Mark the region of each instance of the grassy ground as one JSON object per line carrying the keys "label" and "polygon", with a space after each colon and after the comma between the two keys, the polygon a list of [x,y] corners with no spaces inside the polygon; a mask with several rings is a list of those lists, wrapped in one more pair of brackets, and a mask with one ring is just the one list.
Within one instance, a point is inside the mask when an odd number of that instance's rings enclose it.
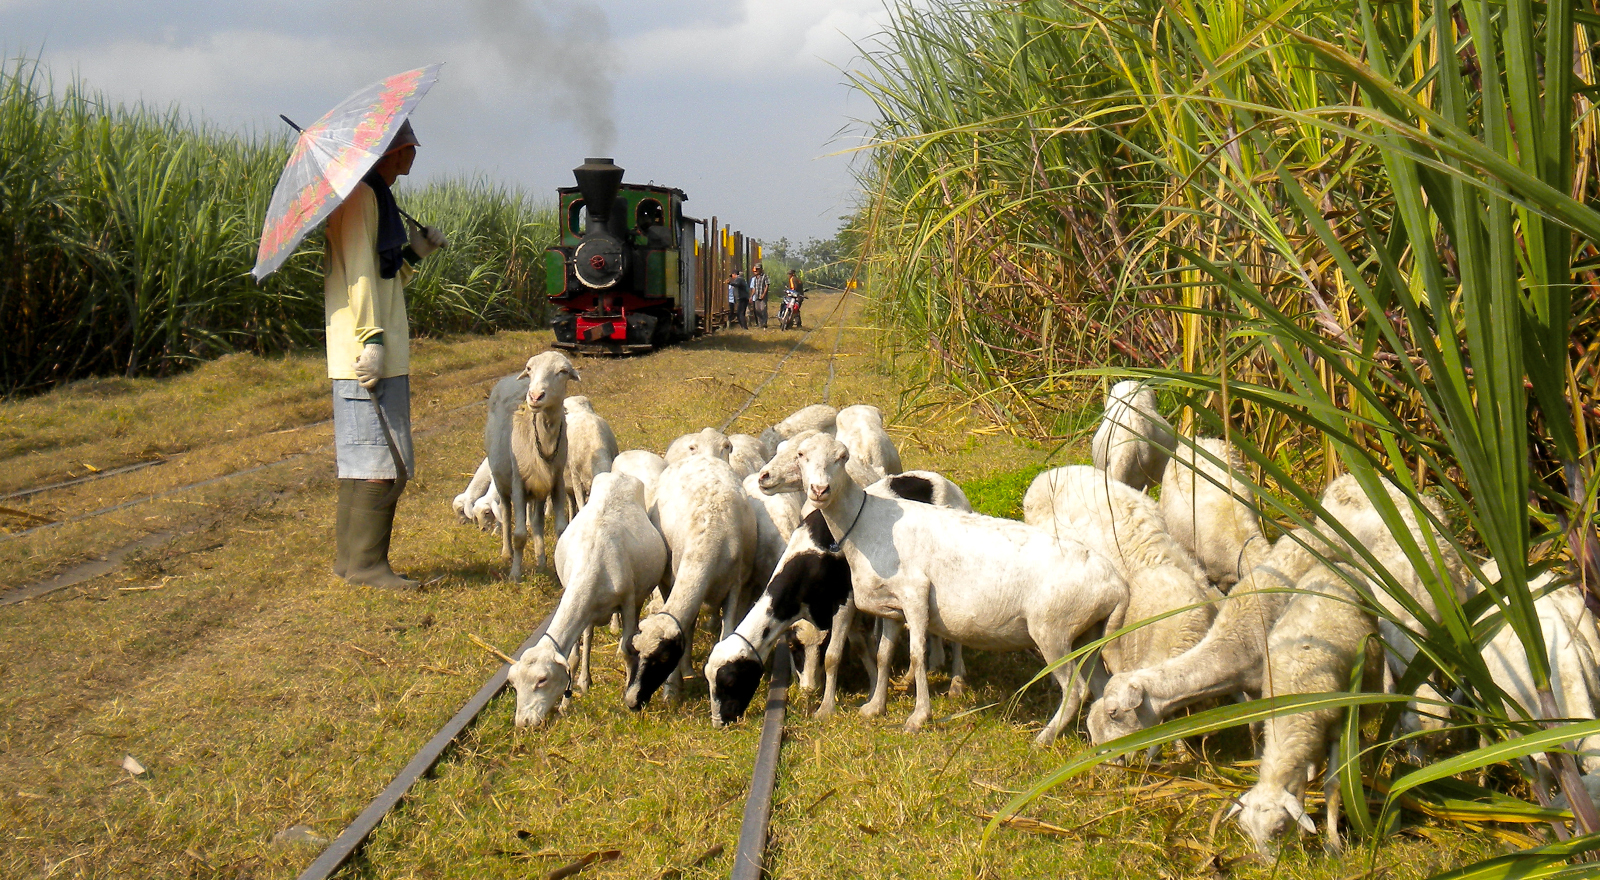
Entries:
{"label": "grassy ground", "polygon": [[[348,588],[329,575],[334,487],[319,358],[228,358],[171,381],[84,382],[34,400],[0,405],[0,494],[161,454],[168,464],[1,504],[56,520],[300,453],[300,459],[70,525],[0,540],[4,586],[20,587],[156,530],[194,528],[83,585],[0,610],[0,818],[10,840],[0,852],[0,877],[294,877],[318,849],[289,839],[294,825],[333,837],[488,676],[496,663],[469,635],[510,650],[556,601],[558,586],[544,573],[510,585],[493,538],[454,523],[448,505],[481,455],[481,405],[490,383],[549,342],[544,334],[514,333],[417,346],[414,398],[420,475],[401,506],[395,557],[401,568],[437,581],[417,596]],[[1037,804],[1024,827],[1003,828],[984,846],[982,815],[1084,744],[1075,734],[1044,751],[1028,745],[1055,696],[1036,687],[1009,713],[996,708],[950,717],[1004,700],[1038,668],[1031,657],[972,656],[972,694],[935,700],[936,723],[918,736],[899,732],[910,698],[898,694],[886,720],[808,718],[815,699],[796,690],[777,793],[770,861],[773,876],[1202,876],[1341,878],[1377,869],[1408,878],[1489,850],[1491,841],[1429,826],[1366,854],[1326,859],[1314,847],[1286,846],[1281,865],[1252,860],[1232,826],[1212,823],[1223,793],[1247,777],[1226,765],[1165,777],[1110,769]],[[349,876],[381,878],[538,877],[589,852],[620,849],[620,859],[588,868],[584,877],[724,876],[729,870],[758,724],[711,729],[702,679],[689,680],[683,705],[623,710],[613,636],[601,631],[594,690],[546,731],[515,731],[503,696],[410,801],[380,828]],[[836,342],[831,403],[874,402],[889,415],[907,466],[949,473],[988,511],[1011,511],[1048,451],[984,426],[959,405],[912,405],[871,357],[870,335],[850,322],[812,335],[731,431],[754,431],[824,394]],[[674,435],[727,419],[799,336],[772,330],[729,332],[642,359],[579,361],[582,383],[625,447],[663,448]],[[1224,760],[1248,757],[1246,740],[1220,736],[1204,747]],[[819,323],[836,300],[819,295],[807,315]],[[119,767],[130,754],[150,771],[136,778]]]}

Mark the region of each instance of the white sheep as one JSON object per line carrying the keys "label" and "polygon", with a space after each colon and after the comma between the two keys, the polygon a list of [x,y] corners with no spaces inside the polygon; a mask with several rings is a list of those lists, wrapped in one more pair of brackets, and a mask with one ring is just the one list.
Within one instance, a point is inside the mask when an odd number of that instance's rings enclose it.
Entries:
{"label": "white sheep", "polygon": [[[1594,719],[1600,716],[1600,677],[1596,670],[1600,657],[1600,636],[1592,614],[1585,607],[1583,593],[1571,583],[1550,589],[1554,576],[1548,571],[1529,583],[1550,667],[1550,687],[1556,702],[1557,719]],[[1481,653],[1495,683],[1516,704],[1510,708],[1513,717],[1544,718],[1526,650],[1512,627],[1503,625],[1484,646]],[[1577,742],[1579,768],[1587,773],[1600,772],[1600,734]],[[1533,757],[1542,772],[1549,773],[1548,755],[1541,752]],[[1484,572],[1491,581],[1499,578],[1498,567],[1491,563]]]}
{"label": "white sheep", "polygon": [[589,398],[581,395],[566,398],[564,402],[569,449],[566,469],[567,497],[570,513],[575,516],[582,508],[589,493],[595,476],[600,473],[609,472],[618,453],[618,446],[609,424],[597,414]]}
{"label": "white sheep", "polygon": [[523,371],[516,378],[500,380],[491,393],[484,444],[497,490],[511,523],[502,530],[502,555],[511,559],[510,579],[521,580],[523,547],[532,533],[537,569],[545,568],[544,519],[546,500],[554,498],[554,528],[558,537],[566,527],[565,482],[567,444],[564,402],[568,382],[580,379],[577,371],[562,353],[550,351],[529,358]]}
{"label": "white sheep", "polygon": [[1254,493],[1246,479],[1242,455],[1234,445],[1220,438],[1197,438],[1190,443],[1180,442],[1173,457],[1168,461],[1161,483],[1160,509],[1168,532],[1202,564],[1209,579],[1226,592],[1243,574],[1241,556],[1245,543],[1262,536]]}
{"label": "white sheep", "polygon": [[656,487],[661,473],[665,470],[667,464],[661,456],[649,450],[636,449],[621,452],[614,458],[611,469],[612,473],[626,473],[641,481],[644,487],[647,508],[653,504]]}
{"label": "white sheep", "polygon": [[675,464],[692,455],[702,455],[730,462],[733,447],[727,436],[712,428],[707,427],[698,432],[682,435],[671,442],[665,453],[665,461],[669,466]]}
{"label": "white sheep", "polygon": [[1221,598],[1190,554],[1166,532],[1158,504],[1146,495],[1092,467],[1079,465],[1053,469],[1037,475],[1024,496],[1024,521],[1056,536],[1070,537],[1111,561],[1127,584],[1129,596],[1124,617],[1108,621],[1108,631],[1144,621],[1153,621],[1108,643],[1100,654],[1111,674],[1158,664],[1187,650],[1203,639],[1215,616],[1215,602]]}
{"label": "white sheep", "polygon": [[[932,714],[926,664],[929,633],[993,652],[1038,649],[1049,664],[1066,655],[1079,635],[1125,608],[1128,588],[1110,562],[1070,539],[1057,539],[1025,524],[871,495],[846,475],[847,448],[831,436],[817,434],[804,441],[796,452],[809,501],[822,516],[849,564],[854,598],[858,609],[877,616],[903,620],[909,632],[912,673],[917,685],[916,707],[906,724],[907,731],[918,730]],[[1041,744],[1051,742],[1075,714],[1086,686],[1075,664],[1067,663],[1052,672],[1063,692],[1060,707],[1036,740]]]}
{"label": "white sheep", "polygon": [[[630,680],[638,672],[638,659],[630,643],[637,629],[640,605],[662,580],[669,554],[664,540],[648,517],[642,483],[628,474],[602,473],[594,477],[588,501],[555,544],[554,565],[564,592],[544,636],[512,665],[508,678],[517,695],[514,723],[518,726],[541,726],[569,688],[582,694],[589,687],[589,642],[594,626],[618,612],[622,617],[622,648]],[[575,678],[571,658],[581,638],[583,643]]]}
{"label": "white sheep", "polygon": [[814,404],[802,408],[768,429],[764,430],[760,438],[764,445],[775,452],[780,442],[790,439],[803,432],[816,431],[834,434],[838,410],[825,404]]}
{"label": "white sheep", "polygon": [[1318,561],[1308,548],[1321,546],[1314,535],[1301,529],[1281,537],[1267,554],[1264,542],[1251,542],[1245,549],[1249,572],[1220,603],[1215,620],[1203,639],[1189,650],[1159,664],[1113,675],[1088,713],[1087,724],[1093,743],[1099,744],[1155,725],[1176,709],[1207,698],[1259,692],[1268,632],[1280,615],[1297,580]]}
{"label": "white sheep", "polygon": [[[865,642],[876,658],[868,677],[873,696],[862,710],[870,714],[881,713],[888,699],[888,676],[893,650],[901,630],[896,622],[886,620],[875,637],[864,639],[857,632],[854,602],[848,601],[833,615],[824,663],[824,695],[816,711],[817,718],[830,716],[836,705],[837,675],[849,643]],[[971,513],[972,507],[960,487],[941,475],[928,471],[908,471],[871,483],[862,482],[866,476],[847,464],[847,473],[870,493],[885,498],[897,498]],[[802,485],[796,452],[801,443],[818,432],[806,430],[782,443],[759,476],[758,483],[764,493],[800,492]],[[965,691],[964,647],[956,642],[948,653],[950,664],[950,695],[957,696]],[[807,673],[801,683],[815,689],[815,656],[807,652]],[[930,661],[938,661],[944,639],[930,638]],[[825,552],[831,538],[817,547],[816,552]],[[814,625],[821,626],[829,621],[813,619]],[[845,634],[844,638],[831,638],[834,633]],[[819,534],[826,534],[826,527],[822,526]]]}
{"label": "white sheep", "polygon": [[852,405],[838,410],[835,422],[835,436],[851,450],[851,460],[874,471],[880,478],[900,473],[903,469],[899,454],[885,429],[881,411],[878,407],[869,405]]}
{"label": "white sheep", "polygon": [[703,605],[723,605],[722,637],[733,629],[754,562],[757,526],[750,500],[725,459],[698,453],[686,455],[662,472],[650,518],[666,539],[670,554],[669,577],[663,585],[665,608],[642,621],[632,643],[640,658],[640,671],[630,682],[624,701],[630,709],[640,709],[665,682],[668,699],[675,699],[690,656],[696,621]]}
{"label": "white sheep", "polygon": [[746,434],[735,434],[728,437],[731,450],[729,460],[736,474],[742,480],[750,475],[759,473],[771,455],[765,444],[756,437]]}
{"label": "white sheep", "polygon": [[[1376,643],[1368,638],[1375,632],[1372,617],[1362,604],[1362,597],[1345,579],[1364,580],[1350,568],[1341,573],[1317,563],[1295,583],[1295,592],[1268,636],[1264,667],[1260,675],[1262,697],[1347,691],[1353,671],[1370,656],[1374,671],[1382,662]],[[1258,783],[1241,797],[1231,812],[1260,851],[1268,852],[1276,838],[1297,824],[1313,834],[1317,828],[1301,803],[1309,781],[1337,741],[1341,709],[1321,709],[1266,719]],[[1323,787],[1328,801],[1328,834],[1331,847],[1338,848],[1336,818],[1338,799],[1337,752],[1329,758]]]}
{"label": "white sheep", "polygon": [[1107,399],[1102,423],[1092,439],[1091,450],[1094,466],[1107,472],[1114,479],[1140,490],[1160,482],[1164,467],[1175,443],[1171,425],[1159,414],[1154,390],[1138,381],[1129,380],[1115,383]]}

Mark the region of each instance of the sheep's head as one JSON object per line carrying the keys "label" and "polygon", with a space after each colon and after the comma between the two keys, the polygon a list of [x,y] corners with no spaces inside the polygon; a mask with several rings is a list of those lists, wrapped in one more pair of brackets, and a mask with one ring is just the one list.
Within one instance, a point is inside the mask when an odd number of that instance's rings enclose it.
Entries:
{"label": "sheep's head", "polygon": [[1308,833],[1316,833],[1316,825],[1305,811],[1300,798],[1280,786],[1258,785],[1243,795],[1230,812],[1230,816],[1237,816],[1240,826],[1262,854],[1270,856],[1276,845],[1276,840],[1297,823]]}
{"label": "sheep's head", "polygon": [[680,436],[669,445],[664,459],[670,465],[696,455],[702,455],[728,462],[732,453],[732,445],[727,436],[712,428],[705,428],[698,432]]}
{"label": "sheep's head", "polygon": [[529,382],[526,400],[530,406],[548,408],[562,406],[566,397],[568,381],[579,381],[579,374],[565,355],[554,351],[547,351],[529,358],[518,378],[527,378]]}
{"label": "sheep's head", "polygon": [[705,668],[706,679],[710,687],[711,716],[714,727],[721,727],[739,720],[745,713],[759,685],[763,672],[763,662],[746,640],[736,635],[731,635],[713,648]]}
{"label": "sheep's head", "polygon": [[515,725],[519,727],[541,727],[555,708],[570,694],[571,673],[565,658],[556,650],[553,640],[547,638],[541,640],[512,665],[508,674],[508,681],[516,691]]}
{"label": "sheep's head", "polygon": [[1116,675],[1108,682],[1100,699],[1091,706],[1087,721],[1091,741],[1098,745],[1142,730],[1160,721],[1147,703],[1143,685],[1134,675]]}
{"label": "sheep's head", "polygon": [[682,628],[677,619],[665,612],[651,615],[640,622],[638,631],[633,640],[633,647],[639,658],[639,671],[630,682],[625,693],[625,706],[636,711],[642,708],[676,668],[685,650],[686,642]]}
{"label": "sheep's head", "polygon": [[1114,403],[1121,403],[1146,412],[1155,412],[1156,403],[1154,390],[1138,380],[1124,380],[1114,384],[1108,396],[1106,409],[1111,409]]}
{"label": "sheep's head", "polygon": [[591,401],[587,396],[581,395],[577,395],[564,398],[563,402],[564,410],[570,413],[575,412],[580,412],[593,414],[595,411]]}
{"label": "sheep's head", "polygon": [[802,486],[796,454],[799,445],[819,432],[807,430],[779,443],[774,453],[758,475],[758,485],[762,492],[769,495],[801,490]]}
{"label": "sheep's head", "polygon": [[810,501],[819,508],[828,507],[841,494],[840,489],[850,479],[846,471],[846,464],[851,458],[847,447],[830,435],[819,433],[803,441],[797,448],[796,452],[802,484]]}

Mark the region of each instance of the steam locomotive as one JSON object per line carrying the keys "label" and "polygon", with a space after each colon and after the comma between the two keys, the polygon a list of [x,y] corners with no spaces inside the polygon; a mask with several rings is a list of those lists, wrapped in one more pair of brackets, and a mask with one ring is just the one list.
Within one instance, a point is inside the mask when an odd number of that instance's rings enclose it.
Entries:
{"label": "steam locomotive", "polygon": [[557,312],[552,321],[556,347],[580,352],[621,354],[644,352],[703,333],[696,307],[695,221],[681,212],[687,197],[680,189],[622,183],[624,171],[608,158],[589,158],[573,172],[578,185],[558,189],[560,242],[546,251],[546,290]]}

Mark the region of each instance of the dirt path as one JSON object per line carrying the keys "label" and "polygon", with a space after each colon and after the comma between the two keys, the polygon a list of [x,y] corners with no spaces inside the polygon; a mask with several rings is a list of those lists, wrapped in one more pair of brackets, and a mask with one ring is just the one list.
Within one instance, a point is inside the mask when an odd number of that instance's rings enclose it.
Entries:
{"label": "dirt path", "polygon": [[[315,856],[316,846],[277,839],[295,825],[332,837],[484,680],[497,661],[470,641],[470,634],[509,650],[554,605],[559,589],[545,573],[507,584],[496,538],[456,524],[449,506],[481,456],[482,402],[491,384],[549,341],[544,333],[418,345],[413,379],[419,474],[401,504],[394,557],[399,568],[437,582],[419,596],[350,588],[330,576],[334,484],[320,360],[230,358],[173,381],[88,383],[36,400],[0,406],[0,494],[165,455],[166,463],[3,503],[57,521],[133,501],[124,509],[0,541],[0,570],[9,589],[38,582],[121,546],[172,532],[93,579],[0,610],[0,817],[11,839],[0,852],[0,877],[292,877]],[[536,877],[595,849],[622,849],[622,859],[587,870],[591,877],[722,876],[728,854],[693,864],[719,842],[731,851],[758,730],[752,723],[714,731],[699,678],[687,683],[684,704],[623,710],[614,635],[599,634],[594,689],[546,731],[515,731],[504,696],[414,798],[380,828],[351,877]],[[1168,800],[1110,818],[1079,839],[1007,830],[981,849],[982,818],[1080,744],[1069,737],[1054,751],[1029,748],[1029,733],[1052,709],[1052,695],[1034,688],[1008,717],[996,710],[952,716],[1005,699],[1038,668],[1030,657],[974,657],[970,695],[935,700],[936,724],[918,737],[899,733],[909,700],[897,696],[886,719],[869,723],[848,710],[825,722],[805,718],[815,701],[798,693],[774,812],[774,876],[969,876],[985,864],[1005,875],[1091,876],[1108,864],[1133,877],[1170,869],[1171,859],[1116,840],[1205,834],[1211,811]],[[874,403],[886,412],[908,467],[941,470],[976,496],[1018,494],[1046,454],[963,415],[908,398],[874,358],[872,338],[845,309],[837,326],[810,336],[728,430],[754,432],[827,393],[833,404]],[[673,437],[732,416],[799,337],[774,330],[727,333],[641,359],[582,359],[576,392],[591,396],[624,447],[662,450]],[[1066,827],[1114,810],[1115,779],[1096,781],[1039,805],[1039,818]],[[194,488],[180,488],[274,461],[282,463]],[[130,754],[150,771],[135,778],[119,767]],[[818,296],[807,315],[818,321],[834,302]],[[1330,862],[1329,877],[1355,863]]]}

